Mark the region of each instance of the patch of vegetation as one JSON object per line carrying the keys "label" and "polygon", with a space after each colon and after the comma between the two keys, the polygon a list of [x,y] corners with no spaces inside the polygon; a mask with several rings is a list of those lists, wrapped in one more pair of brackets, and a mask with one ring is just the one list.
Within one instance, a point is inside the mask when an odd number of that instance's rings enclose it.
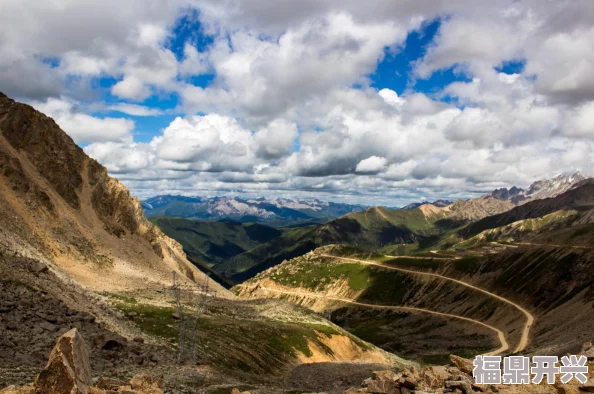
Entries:
{"label": "patch of vegetation", "polygon": [[349,320],[348,326],[348,331],[357,337],[381,347],[383,345],[390,342],[392,339],[391,335],[382,332],[381,328],[389,324],[389,320],[384,318],[385,319],[359,320]]}
{"label": "patch of vegetation", "polygon": [[126,304],[136,305],[138,303],[137,299],[132,296],[129,296],[125,294],[119,293],[121,294],[111,293],[106,293],[107,296],[111,298],[122,302]]}
{"label": "patch of vegetation", "polygon": [[254,248],[259,245],[270,241],[282,235],[284,231],[257,223],[242,223],[230,221],[221,222],[192,220],[169,217],[153,217],[150,221],[168,236],[180,242],[188,255],[202,264],[210,268],[234,256]]}
{"label": "patch of vegetation", "polygon": [[326,262],[323,258],[321,262],[305,261],[296,259],[281,266],[270,275],[270,278],[281,285],[291,287],[302,287],[313,290],[322,289],[327,285],[332,283],[340,279],[347,279],[350,288],[354,291],[359,291],[364,289],[368,286],[369,280],[368,266],[352,262],[338,263]]}
{"label": "patch of vegetation", "polygon": [[[294,323],[266,320],[251,320],[217,314],[203,314],[198,321],[197,333],[198,343],[198,352],[201,358],[209,360],[218,368],[253,373],[277,374],[283,371],[284,366],[300,354],[307,356],[313,355],[308,343],[314,343],[327,354],[332,355],[332,350],[323,343],[323,338],[342,334],[333,327],[321,324]],[[176,344],[179,332],[179,321],[173,318],[174,308],[116,301],[114,306],[124,313],[135,312],[134,322],[144,333]]]}
{"label": "patch of vegetation", "polygon": [[361,301],[389,305],[402,305],[405,296],[409,291],[415,280],[411,275],[395,271],[390,271],[376,267],[368,267],[370,274],[370,283],[359,298]]}
{"label": "patch of vegetation", "polygon": [[116,302],[115,307],[125,314],[132,312],[138,314],[133,320],[143,332],[162,339],[174,339],[178,337],[179,333],[178,322],[171,316],[176,310],[172,307],[161,307],[143,304],[124,302]]}

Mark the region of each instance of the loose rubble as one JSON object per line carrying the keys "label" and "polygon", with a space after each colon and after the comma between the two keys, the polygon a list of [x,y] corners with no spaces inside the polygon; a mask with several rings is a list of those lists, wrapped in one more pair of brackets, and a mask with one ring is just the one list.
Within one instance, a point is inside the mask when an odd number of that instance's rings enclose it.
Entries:
{"label": "loose rubble", "polygon": [[[99,373],[107,373],[123,366],[152,366],[173,360],[175,356],[172,350],[167,347],[145,344],[143,338],[138,337],[131,341],[106,329],[103,324],[96,322],[93,315],[71,309],[62,302],[40,291],[36,291],[24,285],[12,282],[0,282],[0,355],[0,367],[9,368],[17,368],[28,367],[41,369],[45,364],[49,356],[49,352],[57,338],[74,328],[85,337],[89,348],[90,358],[95,371]],[[43,269],[36,267],[38,271]]]}
{"label": "loose rubble", "polygon": [[579,354],[587,355],[589,362],[589,381],[582,385],[574,380],[568,384],[562,384],[558,378],[554,385],[536,384],[526,385],[478,385],[473,382],[472,373],[473,365],[472,361],[455,355],[450,355],[450,360],[453,366],[431,366],[418,370],[412,367],[399,372],[388,370],[374,372],[371,378],[365,379],[362,383],[362,388],[350,388],[341,394],[358,394],[362,393],[375,394],[444,394],[448,393],[461,394],[481,393],[490,394],[580,394],[594,392],[594,348],[591,343],[586,343]]}
{"label": "loose rubble", "polygon": [[139,394],[163,394],[164,380],[162,376],[136,375],[129,382],[108,378],[100,378],[94,386],[92,386],[92,377],[87,344],[78,330],[74,328],[60,337],[52,351],[47,365],[40,373],[33,384],[19,387],[13,386],[0,390],[1,394],[109,394],[116,393]]}

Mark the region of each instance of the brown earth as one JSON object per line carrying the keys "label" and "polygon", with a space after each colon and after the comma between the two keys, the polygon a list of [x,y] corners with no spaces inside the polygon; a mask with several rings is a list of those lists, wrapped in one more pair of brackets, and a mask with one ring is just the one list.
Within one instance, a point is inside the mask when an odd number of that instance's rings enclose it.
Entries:
{"label": "brown earth", "polygon": [[[171,271],[176,271],[182,280],[203,283],[207,277],[188,261],[180,245],[163,234],[145,218],[138,199],[132,199],[129,192],[120,182],[108,176],[106,169],[88,156],[57,125],[53,120],[27,105],[15,102],[0,93],[0,252],[6,255],[17,255],[41,260],[92,290],[101,291],[114,291],[150,287],[162,287],[171,283]],[[233,297],[230,293],[218,285],[212,284],[222,296]]]}

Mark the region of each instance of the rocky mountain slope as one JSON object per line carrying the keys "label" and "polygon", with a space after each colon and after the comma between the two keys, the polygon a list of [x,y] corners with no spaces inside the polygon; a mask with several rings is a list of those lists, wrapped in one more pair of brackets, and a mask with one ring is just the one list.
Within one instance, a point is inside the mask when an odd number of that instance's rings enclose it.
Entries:
{"label": "rocky mountain slope", "polygon": [[422,202],[418,202],[409,204],[401,208],[401,209],[406,210],[414,209],[420,207],[421,205],[430,204],[434,206],[442,208],[452,204],[453,202],[454,201],[444,200],[440,200],[442,199],[432,202],[426,201]]}
{"label": "rocky mountain slope", "polygon": [[590,178],[579,171],[571,174],[561,174],[553,178],[539,180],[533,183],[525,190],[519,192],[514,195],[510,195],[510,201],[517,205],[540,199],[552,198],[565,192],[578,183]]}
{"label": "rocky mountain slope", "polygon": [[30,107],[0,95],[0,250],[5,254],[13,254],[40,259],[55,265],[73,279],[95,290],[113,290],[152,286],[162,287],[170,282],[171,272],[176,271],[180,277],[193,282],[202,282],[206,277],[188,261],[179,244],[165,235],[145,218],[139,201],[131,198],[130,193],[122,184],[108,175],[106,169],[88,156],[58,126],[53,120]]}
{"label": "rocky mountain slope", "polygon": [[263,198],[253,199],[247,199],[235,197],[216,197],[210,198],[161,195],[142,201],[142,206],[148,217],[160,216],[204,220],[233,220],[241,222],[257,222],[277,226],[295,225],[317,223],[322,223],[351,212],[363,210],[364,206],[329,202],[325,202],[318,200],[297,200],[281,198],[271,200]]}
{"label": "rocky mountain slope", "polygon": [[[285,389],[282,379],[300,365],[307,364],[359,361],[351,370],[367,374],[371,365],[401,366],[409,363],[357,338],[318,315],[280,300],[242,301],[210,279],[188,261],[180,244],[167,237],[144,217],[139,201],[132,199],[124,186],[110,177],[102,166],[90,158],[49,118],[26,105],[17,103],[2,95],[0,102],[0,385],[30,383],[41,369],[56,338],[74,327],[87,338],[94,375],[128,380],[139,371],[154,375],[164,375],[165,392],[194,393],[198,387],[208,393],[226,392],[239,383],[252,385],[261,393],[277,393]],[[172,272],[176,272],[179,283],[199,294],[203,285],[210,289],[207,305],[201,310],[196,341],[202,366],[181,366],[175,363],[181,322],[170,290]]]}
{"label": "rocky mountain slope", "polygon": [[555,197],[539,200],[535,200],[524,204],[502,213],[484,218],[474,223],[469,224],[466,228],[460,230],[460,234],[464,237],[473,236],[485,230],[508,225],[521,220],[543,217],[556,211],[569,210],[587,211],[594,208],[594,185],[588,179],[577,184],[572,188],[565,192]]}

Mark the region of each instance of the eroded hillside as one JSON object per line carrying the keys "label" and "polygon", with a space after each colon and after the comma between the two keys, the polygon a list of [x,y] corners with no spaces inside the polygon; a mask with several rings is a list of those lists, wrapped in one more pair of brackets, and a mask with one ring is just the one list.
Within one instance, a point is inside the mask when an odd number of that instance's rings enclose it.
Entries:
{"label": "eroded hillside", "polygon": [[[594,305],[592,271],[594,265],[591,249],[564,247],[523,245],[494,254],[457,256],[436,253],[432,256],[383,256],[343,246],[328,246],[265,271],[236,289],[241,297],[267,297],[284,298],[316,310],[331,310],[333,321],[362,338],[398,354],[431,362],[444,361],[451,352],[467,356],[478,353],[498,351],[505,354],[510,352],[560,354],[577,351],[583,343],[590,340],[591,332],[588,327]],[[507,348],[498,342],[497,329],[504,334]]]}
{"label": "eroded hillside", "polygon": [[147,287],[151,285],[162,286],[170,282],[171,272],[175,271],[189,281],[202,282],[206,277],[188,261],[179,243],[165,236],[145,218],[138,200],[132,199],[127,189],[119,182],[108,175],[105,168],[85,154],[51,119],[30,107],[0,95],[0,242],[2,253],[33,257],[55,264],[72,278],[90,288],[97,290],[116,290]]}

